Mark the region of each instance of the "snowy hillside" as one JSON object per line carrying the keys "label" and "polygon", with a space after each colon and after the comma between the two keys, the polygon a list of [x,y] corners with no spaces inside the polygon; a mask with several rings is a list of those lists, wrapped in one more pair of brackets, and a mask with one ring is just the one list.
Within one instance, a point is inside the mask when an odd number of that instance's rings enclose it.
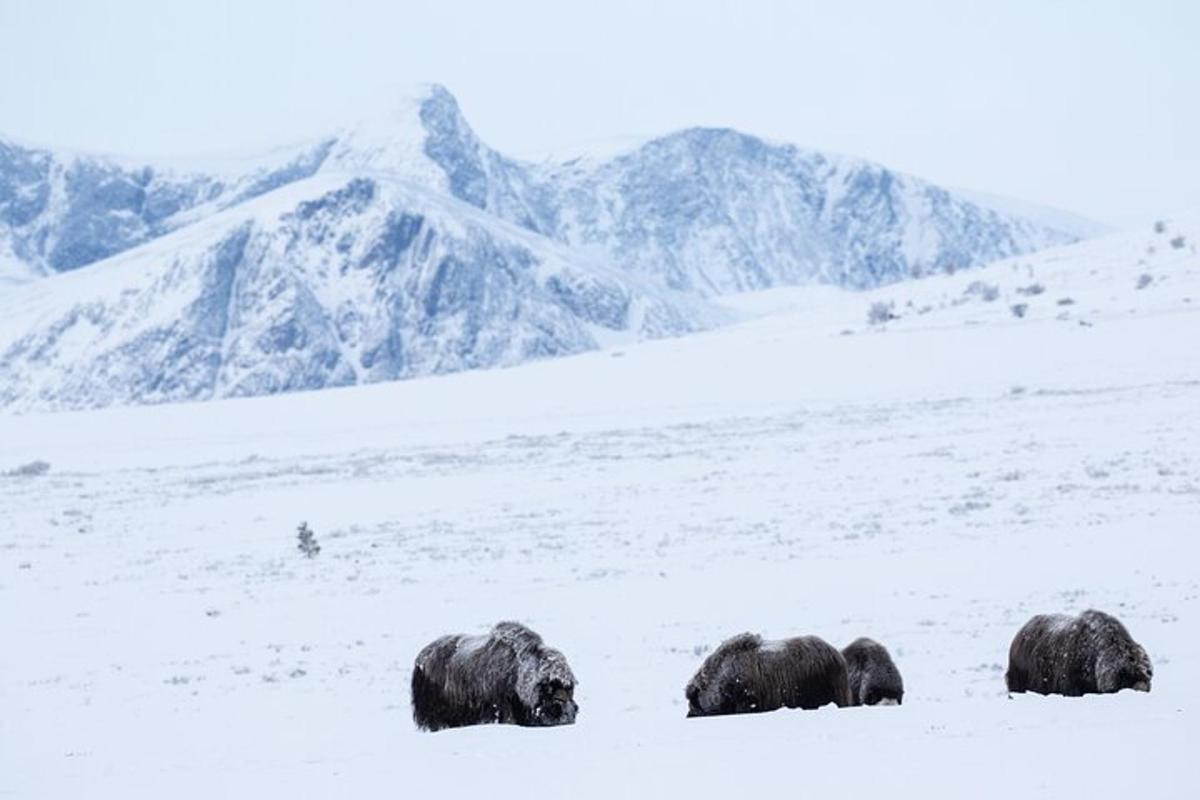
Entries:
{"label": "snowy hillside", "polygon": [[60,153],[0,140],[0,406],[11,409],[72,408],[262,394],[378,381],[499,365],[594,348],[618,336],[653,337],[704,329],[723,320],[708,301],[733,292],[819,283],[862,289],[927,274],[960,269],[1078,239],[1077,229],[1001,212],[874,164],[774,144],[730,130],[691,128],[607,157],[534,164],[509,158],[480,142],[447,90],[431,85],[367,121],[326,137],[257,157],[160,164]]}
{"label": "snowy hillside", "polygon": [[[740,295],[728,301],[757,319],[686,337],[628,345],[507,369],[261,398],[0,418],[0,640],[0,797],[443,796],[526,798],[541,786],[575,798],[768,796],[799,783],[812,796],[1194,798],[1200,786],[1188,754],[1200,734],[1193,681],[1200,668],[1200,591],[1194,534],[1200,494],[1200,216],[955,274],[859,293],[818,286]],[[424,735],[413,728],[407,699],[412,657],[436,635],[483,630],[501,617],[526,621],[565,653],[579,679],[577,725],[548,731],[494,726]],[[814,633],[840,645],[867,634],[890,647],[908,689],[902,706],[687,720],[682,687],[721,639],[745,629],[773,636]],[[1078,698],[1005,695],[1003,673],[1010,638],[1031,614],[1098,607],[1119,615],[1155,661],[1153,691]],[[279,247],[290,227],[257,210],[248,235]],[[297,552],[295,527],[309,522],[323,548],[311,561]]]}
{"label": "snowy hillside", "polygon": [[751,293],[723,299],[723,304],[739,315],[772,315],[793,325],[829,335],[878,334],[895,330],[945,330],[951,335],[962,328],[988,324],[1002,330],[1023,327],[1033,320],[1086,329],[1101,323],[1149,313],[1169,315],[1194,311],[1200,304],[1200,212],[1192,212],[1142,230],[1113,234],[1084,242],[994,262],[979,270],[938,275],[858,293],[807,288]]}
{"label": "snowy hillside", "polygon": [[176,164],[154,165],[130,159],[55,152],[0,139],[0,247],[38,272],[49,273],[75,270],[158,237],[216,211],[241,203],[313,174],[324,161],[332,142],[286,149],[257,158],[236,158],[217,164]]}
{"label": "snowy hillside", "polygon": [[361,170],[354,176],[327,171],[203,220],[94,267],[27,284],[0,297],[0,405],[16,410],[70,408],[264,394],[371,382],[516,363],[533,358],[580,352],[619,340],[679,334],[715,324],[729,317],[705,304],[584,259],[558,245],[452,199],[382,173]]}

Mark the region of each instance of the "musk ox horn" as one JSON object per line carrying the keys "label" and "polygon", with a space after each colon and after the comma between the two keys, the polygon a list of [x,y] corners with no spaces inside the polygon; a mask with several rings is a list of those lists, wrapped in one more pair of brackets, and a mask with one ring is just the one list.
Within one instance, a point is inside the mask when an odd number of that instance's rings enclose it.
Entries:
{"label": "musk ox horn", "polygon": [[861,636],[841,651],[847,665],[852,705],[901,705],[904,693],[903,683],[900,673],[885,647],[871,639]]}

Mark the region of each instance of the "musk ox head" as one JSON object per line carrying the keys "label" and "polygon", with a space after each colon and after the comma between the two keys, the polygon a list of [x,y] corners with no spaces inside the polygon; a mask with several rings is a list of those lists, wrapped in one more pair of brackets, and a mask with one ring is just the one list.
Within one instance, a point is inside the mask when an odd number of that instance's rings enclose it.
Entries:
{"label": "musk ox head", "polygon": [[902,678],[887,649],[877,642],[866,637],[860,637],[843,649],[842,654],[846,661],[853,705],[880,706],[901,704],[904,691]]}
{"label": "musk ox head", "polygon": [[557,680],[551,680],[539,684],[537,688],[538,699],[532,709],[532,719],[536,725],[546,726],[573,724],[579,709],[573,698],[573,686],[564,684]]}
{"label": "musk ox head", "polygon": [[562,654],[553,648],[539,647],[537,653],[521,660],[518,682],[518,694],[529,710],[529,723],[536,726],[552,726],[574,724],[579,708],[574,699],[575,678]]}
{"label": "musk ox head", "polygon": [[695,717],[706,716],[710,710],[719,707],[721,699],[719,682],[714,679],[712,660],[710,656],[702,665],[685,687],[685,696],[688,702],[688,717]]}
{"label": "musk ox head", "polygon": [[1122,648],[1119,652],[1103,654],[1097,663],[1096,671],[1098,691],[1106,693],[1116,692],[1125,689],[1150,692],[1154,669],[1144,648],[1133,642],[1128,648]]}
{"label": "musk ox head", "polygon": [[708,716],[727,705],[727,683],[738,684],[737,675],[740,659],[757,652],[764,642],[760,635],[748,633],[743,633],[726,640],[708,657],[685,687],[685,696],[688,702],[688,717]]}

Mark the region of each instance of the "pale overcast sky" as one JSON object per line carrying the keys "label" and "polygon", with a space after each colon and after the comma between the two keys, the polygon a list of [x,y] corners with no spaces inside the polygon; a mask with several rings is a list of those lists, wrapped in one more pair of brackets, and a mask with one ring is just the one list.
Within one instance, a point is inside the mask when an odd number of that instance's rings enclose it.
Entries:
{"label": "pale overcast sky", "polygon": [[727,126],[812,147],[859,155],[941,182],[1061,207],[1113,224],[1132,225],[1200,203],[1200,2],[1112,2],[1077,0],[902,2],[639,1],[380,2],[275,0],[125,1],[0,0],[0,132],[22,140],[128,154],[183,155],[296,141],[374,111],[394,87],[425,81],[442,82],[457,96],[469,121],[488,143],[507,153],[531,154],[628,134],[658,133],[696,124]]}

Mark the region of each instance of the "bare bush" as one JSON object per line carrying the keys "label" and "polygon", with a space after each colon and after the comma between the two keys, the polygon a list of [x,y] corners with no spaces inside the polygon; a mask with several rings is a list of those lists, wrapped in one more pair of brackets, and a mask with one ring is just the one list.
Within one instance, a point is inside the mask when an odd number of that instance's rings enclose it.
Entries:
{"label": "bare bush", "polygon": [[1141,290],[1146,288],[1153,283],[1153,276],[1148,273],[1142,273],[1139,277],[1136,284],[1136,289]]}
{"label": "bare bush", "polygon": [[297,534],[298,542],[297,549],[301,551],[306,557],[311,558],[315,557],[320,552],[321,548],[317,542],[314,533],[309,527],[306,522],[302,522],[297,529]]}
{"label": "bare bush", "polygon": [[51,466],[48,462],[41,460],[30,461],[4,473],[5,476],[12,477],[35,477],[45,475],[49,471]]}
{"label": "bare bush", "polygon": [[1026,296],[1036,296],[1044,293],[1045,287],[1039,283],[1034,283],[1027,286],[1017,288],[1017,293]]}
{"label": "bare bush", "polygon": [[1028,309],[1028,305],[1024,303],[1019,303],[1011,306],[1010,310],[1015,317],[1020,318],[1025,318]]}
{"label": "bare bush", "polygon": [[986,283],[982,281],[974,281],[965,289],[964,294],[968,296],[976,296],[985,302],[992,302],[999,298],[1000,290],[998,286]]}
{"label": "bare bush", "polygon": [[869,307],[867,317],[868,324],[873,325],[883,324],[889,321],[900,318],[894,312],[894,302],[890,301],[876,301]]}

